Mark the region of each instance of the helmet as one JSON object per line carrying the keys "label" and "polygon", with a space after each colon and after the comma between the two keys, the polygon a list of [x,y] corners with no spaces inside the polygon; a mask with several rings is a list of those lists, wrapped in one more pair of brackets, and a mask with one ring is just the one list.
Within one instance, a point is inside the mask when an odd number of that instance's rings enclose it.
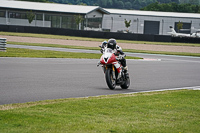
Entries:
{"label": "helmet", "polygon": [[106,47],[107,41],[103,41],[102,44],[101,48],[102,46],[102,48]]}
{"label": "helmet", "polygon": [[108,40],[107,48],[111,48],[113,51],[116,47],[116,45],[117,43],[115,39],[112,38]]}

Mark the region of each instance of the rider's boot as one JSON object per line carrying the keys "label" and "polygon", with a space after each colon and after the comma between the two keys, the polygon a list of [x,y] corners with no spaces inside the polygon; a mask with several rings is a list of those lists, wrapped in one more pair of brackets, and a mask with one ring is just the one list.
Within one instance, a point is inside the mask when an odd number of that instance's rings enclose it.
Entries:
{"label": "rider's boot", "polygon": [[128,67],[126,67],[128,66],[124,67],[124,73],[126,74],[128,71]]}
{"label": "rider's boot", "polygon": [[118,74],[117,80],[119,80],[121,77],[121,72],[119,73]]}
{"label": "rider's boot", "polygon": [[120,83],[122,80],[122,76],[121,72],[119,73],[118,74],[117,79],[117,83]]}

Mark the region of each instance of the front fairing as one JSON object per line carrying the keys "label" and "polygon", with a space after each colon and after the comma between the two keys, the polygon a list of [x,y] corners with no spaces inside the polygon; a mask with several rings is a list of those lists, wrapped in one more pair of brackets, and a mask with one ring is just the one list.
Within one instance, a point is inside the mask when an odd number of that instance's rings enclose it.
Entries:
{"label": "front fairing", "polygon": [[112,63],[117,61],[116,58],[116,57],[113,50],[108,48],[106,49],[105,50],[105,51],[101,57],[100,62],[102,62],[100,63],[104,65],[107,64],[114,64]]}

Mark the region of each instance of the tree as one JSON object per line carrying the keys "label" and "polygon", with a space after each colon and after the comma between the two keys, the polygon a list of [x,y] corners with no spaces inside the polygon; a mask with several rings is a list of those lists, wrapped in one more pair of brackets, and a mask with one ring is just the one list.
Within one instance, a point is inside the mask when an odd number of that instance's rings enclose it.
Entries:
{"label": "tree", "polygon": [[82,16],[79,14],[80,15],[75,15],[75,20],[78,27],[78,30],[80,30],[80,26],[79,28],[81,22],[84,20]]}
{"label": "tree", "polygon": [[113,1],[112,0],[108,0],[107,7],[112,7],[113,5]]}
{"label": "tree", "polygon": [[[127,21],[126,18],[124,22],[125,22],[125,27],[128,29],[130,27],[131,21],[132,20]],[[129,30],[126,31],[128,32]]]}
{"label": "tree", "polygon": [[189,0],[189,3],[192,4],[198,5],[199,4],[199,0]]}
{"label": "tree", "polygon": [[140,9],[141,7],[141,5],[140,0],[135,0],[132,5],[133,5],[133,8],[136,9]]}
{"label": "tree", "polygon": [[30,24],[31,24],[35,17],[35,15],[32,11],[31,9],[28,13],[27,11],[27,16],[29,23]]}
{"label": "tree", "polygon": [[187,4],[178,4],[174,2],[170,3],[165,3],[161,4],[157,2],[155,3],[153,3],[141,9],[141,10],[152,11],[158,11],[173,12],[181,12],[194,13],[198,13],[199,11],[200,6],[198,5],[194,5],[186,3]]}
{"label": "tree", "polygon": [[[185,12],[198,13],[199,11],[198,9],[200,6],[200,1],[198,0],[23,0],[23,1],[42,2],[52,2],[65,4],[82,5],[96,6],[100,6],[104,8],[126,9],[147,10],[150,11],[157,11],[176,12]],[[194,9],[194,7],[193,6],[197,6],[199,7]],[[183,4],[188,4],[186,5],[181,5]]]}
{"label": "tree", "polygon": [[132,3],[130,2],[125,2],[125,5],[124,5],[126,9],[131,9],[132,7]]}
{"label": "tree", "polygon": [[50,2],[47,0],[20,0],[22,1],[26,1],[39,2]]}
{"label": "tree", "polygon": [[103,7],[106,7],[107,5],[107,0],[98,0],[98,4]]}
{"label": "tree", "polygon": [[122,1],[118,1],[117,6],[118,4],[118,8],[123,9],[124,7],[124,3]]}
{"label": "tree", "polygon": [[181,31],[179,30],[183,28],[183,23],[179,21],[178,25],[177,23],[178,32]]}

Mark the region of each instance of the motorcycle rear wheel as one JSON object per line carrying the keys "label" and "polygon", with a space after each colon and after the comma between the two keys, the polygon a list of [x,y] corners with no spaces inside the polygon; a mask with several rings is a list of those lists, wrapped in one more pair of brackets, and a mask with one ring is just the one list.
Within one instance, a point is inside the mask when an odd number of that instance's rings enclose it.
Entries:
{"label": "motorcycle rear wheel", "polygon": [[119,86],[123,89],[128,89],[130,85],[130,79],[131,78],[127,77],[125,83]]}
{"label": "motorcycle rear wheel", "polygon": [[113,79],[112,70],[113,69],[109,68],[107,70],[106,68],[105,76],[108,87],[112,90],[115,89],[116,85],[116,79]]}

